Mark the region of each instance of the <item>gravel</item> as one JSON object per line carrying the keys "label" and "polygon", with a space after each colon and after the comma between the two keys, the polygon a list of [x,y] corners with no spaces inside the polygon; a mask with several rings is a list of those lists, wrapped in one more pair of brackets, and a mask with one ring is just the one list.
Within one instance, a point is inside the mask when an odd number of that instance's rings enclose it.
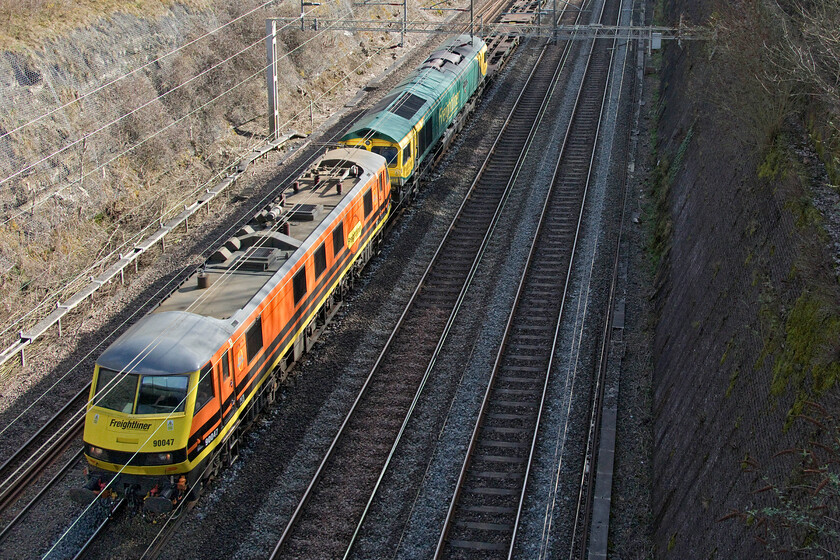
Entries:
{"label": "gravel", "polygon": [[[415,285],[469,183],[461,170],[484,158],[472,139],[494,120],[488,108],[511,93],[500,80],[486,94],[482,108],[427,183],[416,204],[408,210],[384,243],[382,254],[369,265],[359,285],[311,353],[298,366],[273,410],[252,429],[239,461],[225,472],[190,513],[162,558],[266,558],[292,510]],[[387,549],[400,558],[426,557],[436,541],[443,514],[441,504],[448,502],[498,344],[524,255],[509,248],[522,246],[532,230],[549,172],[536,166],[521,178],[525,188],[509,203],[515,208],[493,242],[465,305],[474,312],[462,315],[450,335],[452,346],[445,348],[429,384],[436,389],[426,393],[361,536],[356,555],[369,558]],[[615,558],[641,558],[649,548],[650,444],[649,314],[641,227],[630,225],[625,237],[628,265],[626,343],[623,361],[612,535]],[[66,371],[86,353],[99,354],[96,345],[110,340],[118,325],[146,309],[149,296],[178,280],[202,260],[197,256],[204,243],[223,235],[228,226],[249,215],[249,204],[231,199],[232,211],[218,212],[205,224],[204,233],[174,245],[123,289],[114,290],[99,308],[81,318],[75,347],[70,338],[56,339],[51,353],[33,358],[40,364],[59,363],[52,371]],[[553,394],[541,448],[545,475],[534,484],[533,497],[549,498],[557,472],[575,477],[572,461],[557,469],[552,460],[567,417],[585,417],[586,386],[576,386],[573,400],[561,384]],[[616,218],[616,200],[604,197],[593,211],[587,255],[578,259],[575,286],[582,291],[591,286],[592,306],[605,298],[604,263],[589,277],[596,229]],[[96,547],[90,557],[136,557],[156,527],[140,516],[120,522],[109,541]],[[235,196],[245,198],[268,191],[280,178],[276,163],[265,161]],[[67,388],[43,401],[42,415],[65,394],[86,383],[93,365],[91,356],[68,377]],[[592,346],[561,348],[558,380],[564,381],[572,355],[579,352],[584,366],[592,361]],[[535,500],[529,509],[534,517],[526,521],[526,534],[537,534],[546,504]],[[599,331],[602,318],[595,315],[585,324],[571,322],[566,334]],[[0,417],[6,424],[23,409],[22,393],[3,395],[14,401]],[[533,51],[525,45],[506,70],[515,75]],[[51,507],[60,506],[58,519],[72,518],[74,508],[57,495]],[[632,176],[633,201],[643,192],[641,174]],[[10,447],[26,435],[9,431],[0,444]],[[541,140],[548,144],[559,142],[558,124]],[[558,114],[568,114],[569,98],[554,108]],[[86,518],[77,533],[89,532],[94,520]],[[40,531],[35,530],[14,542],[19,546]],[[564,436],[580,441],[582,427]],[[558,497],[565,500],[565,483],[560,483]],[[42,393],[47,383],[43,381],[33,389]],[[554,522],[561,527],[566,519],[560,515]],[[297,159],[292,157],[285,169],[293,168]],[[463,340],[475,341],[466,347],[457,344]],[[417,63],[415,53],[405,68]],[[369,98],[379,98],[387,86]]]}

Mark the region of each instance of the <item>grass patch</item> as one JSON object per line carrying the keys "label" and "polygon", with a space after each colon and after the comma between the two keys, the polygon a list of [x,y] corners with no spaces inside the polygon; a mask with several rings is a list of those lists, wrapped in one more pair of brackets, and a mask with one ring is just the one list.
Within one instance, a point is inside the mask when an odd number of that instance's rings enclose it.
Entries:
{"label": "grass patch", "polygon": [[657,270],[670,245],[673,229],[673,225],[668,206],[669,195],[677,174],[681,168],[686,150],[693,136],[693,126],[692,126],[678,148],[673,160],[669,160],[666,156],[660,156],[652,171],[649,186],[650,203],[646,211],[646,222],[648,226],[648,251],[653,270]]}

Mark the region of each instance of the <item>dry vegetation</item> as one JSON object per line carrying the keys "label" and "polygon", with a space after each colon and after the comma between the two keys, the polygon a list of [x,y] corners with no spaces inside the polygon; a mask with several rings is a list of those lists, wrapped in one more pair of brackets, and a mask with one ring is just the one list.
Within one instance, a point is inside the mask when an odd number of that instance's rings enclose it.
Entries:
{"label": "dry vegetation", "polygon": [[746,130],[763,132],[761,149],[768,149],[785,127],[787,119],[793,119],[808,127],[817,144],[826,165],[835,178],[840,170],[840,0],[743,0],[735,3],[723,3],[713,16],[711,25],[717,38],[711,45],[716,62],[722,64],[719,102],[729,105],[733,118],[746,126]]}
{"label": "dry vegetation", "polygon": [[[32,47],[4,53],[17,82],[0,102],[0,186],[0,326],[4,327],[49,296],[64,300],[103,267],[89,268],[102,257],[128,250],[142,232],[175,214],[244,153],[267,136],[264,39],[265,18],[296,14],[300,5],[286,3],[257,11],[207,38],[206,33],[263,3],[255,0],[246,3],[202,2],[173,3],[142,0],[131,2],[0,1],[0,37],[30,36]],[[355,34],[339,31],[316,34],[295,26],[281,33],[280,92],[287,129],[310,130],[309,103],[314,100],[315,126],[329,115],[327,110],[355,92],[373,65],[383,68],[392,58],[380,49],[393,43],[393,37],[383,33]],[[126,73],[175,48],[163,38],[177,24],[177,44],[193,44],[134,73]],[[350,8],[350,1],[322,6],[319,17],[335,17]],[[0,336],[0,347],[32,323],[34,316]],[[393,11],[379,5],[361,17],[390,18]],[[92,25],[82,34],[74,33],[72,41],[57,34],[84,24]],[[21,125],[45,114],[49,116],[18,130]],[[42,307],[42,316],[54,306],[54,301]],[[158,43],[146,45],[142,32]],[[86,96],[103,82],[112,84]],[[143,18],[126,17],[127,12],[147,15]],[[94,19],[112,10],[111,18]],[[379,57],[360,67],[375,52]],[[91,44],[77,44],[89,36]],[[207,4],[209,11],[194,10]]]}
{"label": "dry vegetation", "polygon": [[[176,2],[173,0],[0,0],[0,50],[16,50],[29,47],[38,47],[46,39],[57,37],[70,30],[85,26],[98,18],[117,12],[149,17],[159,16]],[[209,5],[208,0],[180,0],[180,4],[200,8]]]}

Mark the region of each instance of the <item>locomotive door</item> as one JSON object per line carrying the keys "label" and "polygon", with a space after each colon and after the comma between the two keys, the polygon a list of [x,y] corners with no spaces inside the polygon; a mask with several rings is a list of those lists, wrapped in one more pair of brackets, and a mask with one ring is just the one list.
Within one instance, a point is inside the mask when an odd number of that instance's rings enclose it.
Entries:
{"label": "locomotive door", "polygon": [[235,409],[235,400],[234,379],[231,373],[229,351],[224,353],[221,360],[216,367],[220,397],[221,401],[222,421],[225,425]]}

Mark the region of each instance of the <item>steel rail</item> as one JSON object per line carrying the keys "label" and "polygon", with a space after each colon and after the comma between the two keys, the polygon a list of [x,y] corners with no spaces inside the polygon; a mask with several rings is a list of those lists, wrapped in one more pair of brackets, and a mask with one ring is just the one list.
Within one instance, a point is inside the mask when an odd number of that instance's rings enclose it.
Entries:
{"label": "steel rail", "polygon": [[[327,464],[331,458],[349,423],[354,416],[374,377],[389,350],[397,334],[401,329],[409,312],[412,308],[440,256],[447,239],[445,239],[439,246],[422,276],[389,337],[383,349],[366,379],[353,404],[332,441],[326,453],[287,524],[270,558],[276,558],[290,537],[291,532],[295,526],[315,489],[322,477]],[[447,238],[455,228],[455,225],[469,201],[469,193],[459,208],[448,230]],[[481,174],[486,169],[501,139],[501,133],[493,143],[493,148],[489,151],[491,156],[487,158],[481,168]],[[523,99],[526,88],[523,87],[519,95],[519,102]],[[512,113],[505,122],[505,129],[512,121]],[[479,176],[470,188],[471,193],[479,181]],[[508,184],[508,189],[512,180]]]}
{"label": "steel rail", "polygon": [[36,496],[31,499],[0,533],[0,544],[4,541],[10,531],[22,520],[25,515],[57,482],[63,478],[66,474],[78,461],[82,457],[83,450],[80,449],[60,470],[52,479],[43,486]]}
{"label": "steel rail", "polygon": [[140,560],[155,560],[161,555],[164,545],[168,543],[170,538],[186,519],[185,513],[192,510],[196,503],[197,499],[189,501],[185,496],[167,517],[161,528],[149,544],[140,557]]}
{"label": "steel rail", "polygon": [[[537,128],[536,122],[528,143],[523,149],[516,172],[510,179],[506,192],[493,218],[490,226],[472,266],[467,281],[459,294],[456,306],[450,315],[443,333],[433,352],[428,365],[397,436],[382,468],[365,507],[358,521],[354,532],[343,556],[344,560],[348,559],[386,473],[391,461],[394,456],[427,381],[433,369],[439,354],[442,350],[450,329],[460,309],[461,304],[466,295],[496,227],[520,169]],[[493,154],[491,150],[481,167],[471,187],[470,191],[476,186]],[[427,271],[431,268],[438,254],[442,250],[446,239],[441,242]],[[503,137],[506,128],[507,122],[494,143],[494,148]],[[547,108],[547,103],[544,102],[538,122]],[[536,64],[526,82],[530,79],[536,68]],[[422,279],[414,293],[422,286]],[[517,109],[515,105],[510,115]],[[548,46],[544,45],[543,54]],[[555,77],[559,76],[560,67]],[[565,63],[566,57],[565,53],[563,57]],[[520,93],[524,92],[524,86]]]}
{"label": "steel rail", "polygon": [[[550,378],[550,369],[553,362],[550,362],[543,393],[540,404],[539,411],[529,456],[527,468],[521,494],[508,557],[512,557],[523,510],[526,492],[532,466],[536,451],[537,441],[545,399],[548,390]],[[609,82],[607,78],[602,96],[602,100],[597,121],[597,125],[594,135],[595,140],[592,148],[589,167],[583,195],[584,202],[589,189],[594,162],[600,145],[598,141],[604,116],[604,109],[609,88]],[[581,207],[575,238],[575,242],[572,252],[572,261],[569,265],[569,272],[565,284],[562,300],[565,301],[568,289],[578,239],[585,208],[585,202]],[[558,317],[555,335],[555,346],[564,315],[562,311],[565,305],[561,304],[561,313]],[[609,77],[614,58],[611,53],[609,57],[609,64],[605,74]],[[560,167],[559,160],[552,183],[556,182]],[[590,53],[590,60],[597,42],[593,41]],[[610,53],[614,52],[614,46],[616,39],[613,39],[613,46],[608,49]],[[587,80],[582,80],[581,89],[582,94],[584,84]],[[554,345],[551,352],[553,359]],[[576,99],[576,110],[578,102]]]}
{"label": "steel rail", "polygon": [[[61,409],[42,425],[41,428],[17,449],[13,455],[6,460],[0,467],[0,473],[4,473],[10,469],[11,465],[20,462],[26,462],[21,460],[22,455],[39,440],[43,438],[45,433],[51,430],[54,430],[59,418],[63,416],[76,402],[89,393],[90,389],[90,383],[88,383],[85,388],[79,391],[64,404]],[[12,480],[19,470],[11,473],[0,482],[0,510],[0,514],[6,508],[7,496],[12,486],[16,483],[17,479]]]}
{"label": "steel rail", "polygon": [[[609,350],[612,340],[611,331],[620,263],[623,224],[626,216],[627,192],[626,187],[622,194],[622,205],[619,230],[615,245],[612,265],[612,269],[599,351],[597,373],[591,406],[589,413],[589,430],[587,437],[584,464],[588,467],[582,469],[578,499],[575,514],[575,523],[573,527],[569,559],[574,558],[576,536],[579,526],[581,529],[580,545],[581,558],[587,549],[587,541],[590,534],[592,513],[592,503],[594,488],[593,479],[597,476],[596,445],[600,439]],[[631,51],[628,47],[621,78],[623,84],[626,65]],[[610,51],[614,53],[618,39],[614,39]],[[613,57],[611,57],[611,64],[608,75],[612,72]]]}
{"label": "steel rail", "polygon": [[75,438],[81,435],[84,417],[82,416],[63,425],[64,430],[50,436],[48,443],[43,445],[24,461],[22,465],[8,478],[4,482],[5,488],[0,496],[0,512],[5,511],[40,475],[45,468],[54,462],[57,457],[68,447]]}
{"label": "steel rail", "polygon": [[78,552],[74,555],[73,560],[78,560],[84,557],[89,548],[102,533],[112,520],[115,515],[123,508],[126,502],[125,498],[124,498],[117,501],[111,508],[108,515],[97,527],[92,535],[87,539]]}
{"label": "steel rail", "polygon": [[[522,293],[533,262],[534,255],[544,226],[550,199],[558,180],[558,174],[575,121],[573,117],[567,130],[555,169],[551,189],[547,196],[539,224],[530,249],[526,265],[521,278],[493,370],[471,438],[466,457],[462,467],[439,540],[435,555],[435,559],[441,557],[446,547],[447,537],[452,523],[459,498],[465,482],[473,454],[478,442],[478,438],[500,368],[514,323],[516,311],[520,304]],[[538,432],[550,379],[554,350],[558,341],[560,325],[564,315],[562,311],[568,290],[575,250],[574,245],[571,251],[571,260],[568,266],[561,302],[561,307],[556,319],[554,336],[545,373],[545,377],[530,447],[525,474],[522,481],[517,515],[511,531],[511,538],[508,550],[508,558],[512,556],[522,512],[525,494],[535,453]],[[597,146],[597,130],[589,160],[586,182],[581,200],[585,200]],[[585,205],[581,203],[573,244],[577,245]],[[578,113],[579,105],[587,80],[583,79],[579,88],[573,112]],[[599,127],[603,114],[603,99],[598,119]],[[591,63],[591,55],[595,45],[593,40],[587,63]]]}

